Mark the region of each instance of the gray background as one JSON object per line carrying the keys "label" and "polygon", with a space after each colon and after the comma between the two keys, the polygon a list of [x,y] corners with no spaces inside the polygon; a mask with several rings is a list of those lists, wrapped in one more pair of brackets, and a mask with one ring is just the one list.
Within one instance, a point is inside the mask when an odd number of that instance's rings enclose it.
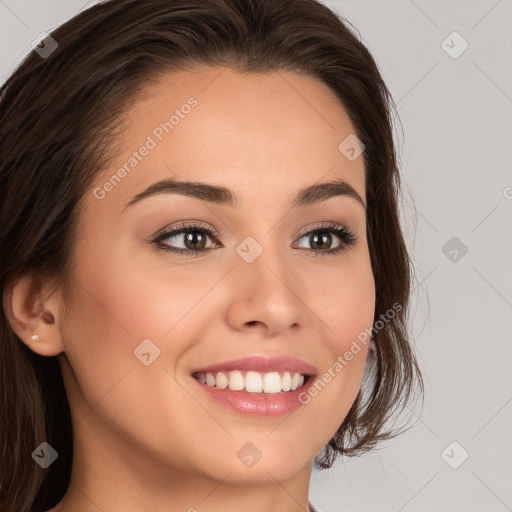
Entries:
{"label": "gray background", "polygon": [[[412,324],[418,357],[425,376],[426,394],[424,409],[411,412],[413,427],[400,437],[359,458],[341,460],[332,470],[313,473],[310,499],[321,512],[356,511],[400,512],[427,511],[512,511],[512,273],[509,266],[512,261],[512,0],[447,1],[407,0],[377,1],[324,1],[352,23],[374,56],[397,103],[405,135],[397,130],[404,184],[403,218],[419,284],[415,289]],[[43,31],[52,30],[91,2],[75,0],[0,0],[0,82],[31,48],[30,43]],[[467,41],[468,48],[459,55]]]}

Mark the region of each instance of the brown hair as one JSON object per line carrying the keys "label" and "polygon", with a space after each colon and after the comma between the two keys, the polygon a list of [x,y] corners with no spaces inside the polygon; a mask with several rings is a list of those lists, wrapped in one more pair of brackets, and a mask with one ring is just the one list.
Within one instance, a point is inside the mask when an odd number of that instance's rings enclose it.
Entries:
{"label": "brown hair", "polygon": [[[96,176],[109,162],[121,124],[119,118],[146,84],[172,70],[186,70],[195,65],[226,66],[240,72],[265,73],[284,69],[311,76],[328,85],[346,109],[365,150],[363,154],[366,175],[367,213],[367,235],[376,289],[375,322],[398,303],[403,308],[374,335],[375,353],[367,364],[363,385],[345,420],[316,462],[321,469],[330,467],[339,453],[352,457],[399,433],[386,427],[394,411],[402,411],[417,389],[424,390],[421,375],[410,343],[407,325],[412,267],[400,228],[397,203],[400,185],[392,127],[392,98],[369,51],[334,12],[315,0],[110,0],[90,7],[50,33],[59,47],[45,59],[33,50],[0,88],[0,290],[26,272],[53,277],[70,298],[72,258],[81,202]],[[56,504],[68,489],[72,460],[72,428],[69,407],[57,358],[38,356],[13,333],[3,308],[0,317],[1,452],[0,503],[4,512],[44,511]],[[60,457],[45,471],[31,459],[32,451],[45,440],[56,449]]]}

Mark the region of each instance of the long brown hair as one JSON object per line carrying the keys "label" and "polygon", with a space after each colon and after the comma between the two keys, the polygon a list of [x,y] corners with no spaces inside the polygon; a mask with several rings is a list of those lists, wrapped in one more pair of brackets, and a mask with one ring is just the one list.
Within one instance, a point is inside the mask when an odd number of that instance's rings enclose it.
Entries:
{"label": "long brown hair", "polygon": [[[151,80],[169,72],[199,64],[229,67],[240,72],[269,72],[287,69],[316,78],[329,86],[346,109],[364,148],[367,203],[367,235],[376,289],[375,322],[398,303],[402,307],[391,320],[374,333],[375,351],[367,366],[363,385],[345,420],[316,461],[320,468],[330,467],[338,454],[354,456],[399,433],[387,426],[389,418],[408,404],[417,389],[424,393],[421,374],[411,346],[407,318],[413,271],[401,230],[397,205],[400,183],[393,133],[394,103],[371,54],[342,18],[315,0],[112,0],[93,5],[50,33],[59,46],[48,56],[33,50],[0,88],[0,291],[25,272],[54,277],[63,291],[71,291],[72,250],[76,239],[81,200],[112,155],[122,116],[141,89]],[[0,317],[1,452],[0,501],[3,512],[43,511],[57,504],[68,488],[72,461],[72,427],[69,406],[57,357],[39,357],[14,334],[3,308]],[[59,458],[45,471],[33,462],[31,452],[45,440],[58,451]]]}

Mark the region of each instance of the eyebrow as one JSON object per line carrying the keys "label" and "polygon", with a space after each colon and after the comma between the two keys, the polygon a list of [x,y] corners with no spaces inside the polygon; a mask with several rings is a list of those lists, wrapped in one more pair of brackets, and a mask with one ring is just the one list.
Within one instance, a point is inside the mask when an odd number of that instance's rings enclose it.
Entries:
{"label": "eyebrow", "polygon": [[[125,209],[146,198],[152,196],[159,194],[170,193],[182,195],[221,205],[227,205],[231,207],[238,207],[239,203],[236,194],[228,188],[221,186],[199,182],[183,181],[168,178],[157,182],[151,185],[143,191],[134,196],[127,204]],[[336,196],[345,196],[350,197],[358,201],[366,210],[366,206],[362,198],[353,187],[342,179],[337,179],[329,182],[317,184],[301,189],[289,207],[300,207],[315,204]]]}

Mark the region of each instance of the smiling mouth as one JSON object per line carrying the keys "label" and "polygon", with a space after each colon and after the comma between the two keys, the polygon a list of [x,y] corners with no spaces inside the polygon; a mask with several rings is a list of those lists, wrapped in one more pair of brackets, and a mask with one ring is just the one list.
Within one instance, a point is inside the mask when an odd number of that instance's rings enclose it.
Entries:
{"label": "smiling mouth", "polygon": [[262,372],[238,370],[231,371],[205,372],[197,372],[191,375],[202,384],[216,388],[249,393],[272,394],[285,393],[297,390],[303,386],[309,380],[309,376],[294,371],[272,372]]}

